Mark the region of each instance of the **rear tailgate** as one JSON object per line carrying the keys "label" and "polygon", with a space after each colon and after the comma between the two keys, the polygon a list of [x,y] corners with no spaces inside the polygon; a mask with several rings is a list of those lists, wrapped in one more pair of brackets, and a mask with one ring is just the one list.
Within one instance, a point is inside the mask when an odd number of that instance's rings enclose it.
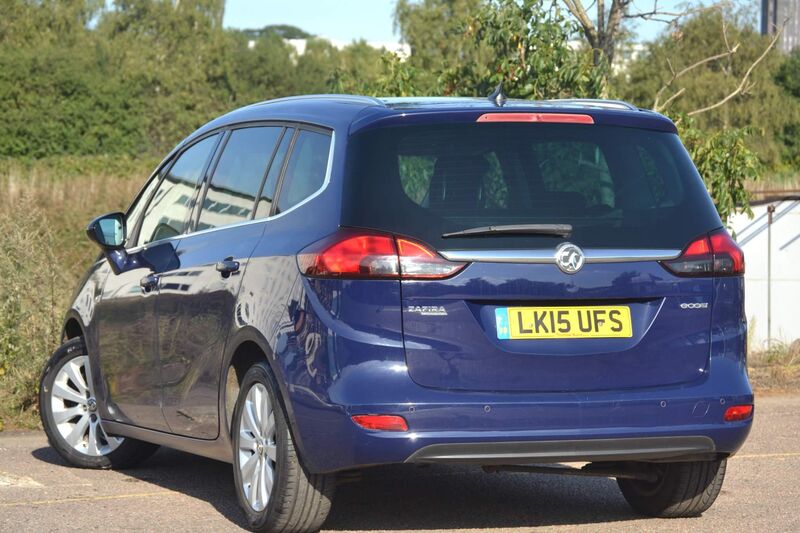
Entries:
{"label": "rear tailgate", "polygon": [[[455,278],[441,282],[421,281],[402,281],[403,321],[407,363],[411,377],[422,386],[451,389],[503,391],[583,391],[645,387],[682,383],[697,379],[708,370],[712,279],[683,279],[670,275],[656,262],[627,262],[612,264],[589,264],[572,277],[559,271],[553,264],[522,264],[474,263]],[[593,338],[578,338],[561,335],[568,327],[557,319],[573,308],[579,314],[577,335],[599,329],[601,333],[613,333],[596,327],[595,322],[607,320],[607,309],[629,308],[631,324],[630,336]],[[541,334],[542,338],[505,338],[512,328]],[[497,320],[506,313],[513,322],[524,320],[522,326]],[[518,307],[533,311],[535,319],[517,312]]]}
{"label": "rear tailgate", "polygon": [[[470,264],[450,279],[401,280],[404,340],[409,374],[416,382],[426,387],[483,391],[584,391],[649,387],[690,382],[708,372],[712,289],[711,277],[677,277],[658,261],[677,256],[689,243],[722,225],[692,162],[674,133],[610,125],[588,124],[481,122],[443,124],[430,118],[431,124],[378,128],[351,137],[343,221],[345,225],[372,229],[417,239],[446,258]],[[568,242],[577,246],[586,262],[573,271],[556,267],[557,249]],[[567,236],[537,231],[502,232],[510,225],[571,227]],[[490,234],[450,235],[464,230],[495,226],[502,230]]]}

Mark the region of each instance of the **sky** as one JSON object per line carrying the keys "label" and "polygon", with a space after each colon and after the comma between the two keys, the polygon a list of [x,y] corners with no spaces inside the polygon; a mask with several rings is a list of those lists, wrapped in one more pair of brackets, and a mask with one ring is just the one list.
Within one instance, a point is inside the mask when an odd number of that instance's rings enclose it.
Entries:
{"label": "sky", "polygon": [[[364,39],[371,42],[390,43],[399,42],[399,37],[393,30],[393,13],[396,0],[227,0],[224,23],[225,26],[239,29],[258,28],[275,24],[287,24],[296,26],[310,33],[333,40],[347,42],[360,39]],[[657,22],[644,22],[635,27],[639,40],[652,40],[665,25]],[[659,9],[675,9],[676,4],[683,3],[683,0],[660,0]],[[652,0],[639,0],[633,4],[641,10],[652,8]]]}

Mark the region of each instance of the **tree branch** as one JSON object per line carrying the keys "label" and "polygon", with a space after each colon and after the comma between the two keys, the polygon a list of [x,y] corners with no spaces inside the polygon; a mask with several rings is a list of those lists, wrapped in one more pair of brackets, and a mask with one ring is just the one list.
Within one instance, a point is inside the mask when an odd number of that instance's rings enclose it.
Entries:
{"label": "tree branch", "polygon": [[739,94],[744,94],[750,87],[748,84],[749,77],[758,64],[764,59],[776,44],[785,28],[789,18],[787,17],[783,22],[781,26],[776,32],[769,44],[758,58],[753,62],[745,73],[736,89],[717,102],[708,106],[687,113],[688,116],[694,116],[717,108],[723,105]]}
{"label": "tree branch", "polygon": [[[708,63],[729,57],[736,53],[740,45],[739,42],[731,48],[729,47],[726,51],[700,60],[684,68],[676,73],[669,59],[667,60],[672,76],[657,92],[654,101],[653,110],[661,113],[671,103],[685,91],[682,89],[670,97],[662,104],[659,103],[661,97],[666,90],[670,88],[675,81],[695,69]],[[726,26],[723,24],[723,35],[725,35],[725,42],[728,43],[727,36]]]}
{"label": "tree branch", "polygon": [[593,23],[581,1],[582,0],[563,0],[569,12],[576,18],[583,28],[586,36],[592,46],[595,46],[597,41],[597,31]]}

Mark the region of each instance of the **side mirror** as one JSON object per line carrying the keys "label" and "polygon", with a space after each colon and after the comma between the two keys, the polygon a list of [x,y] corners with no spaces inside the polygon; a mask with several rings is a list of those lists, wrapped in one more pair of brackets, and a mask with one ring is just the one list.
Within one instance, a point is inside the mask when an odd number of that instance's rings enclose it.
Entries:
{"label": "side mirror", "polygon": [[86,230],[87,236],[100,247],[114,274],[119,274],[137,266],[135,260],[131,260],[124,248],[126,231],[125,217],[123,213],[116,212],[100,216],[90,222]]}
{"label": "side mirror", "polygon": [[88,226],[86,232],[89,239],[98,244],[105,253],[124,248],[126,231],[125,222],[125,214],[116,212],[100,216],[91,221]]}

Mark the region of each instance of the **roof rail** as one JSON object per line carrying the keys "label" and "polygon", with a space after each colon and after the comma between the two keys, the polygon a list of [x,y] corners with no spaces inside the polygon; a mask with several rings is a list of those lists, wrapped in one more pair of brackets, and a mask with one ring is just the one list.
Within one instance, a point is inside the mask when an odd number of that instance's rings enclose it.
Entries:
{"label": "roof rail", "polygon": [[571,104],[590,107],[595,107],[607,109],[613,109],[639,111],[638,107],[626,102],[619,100],[591,99],[584,98],[576,98],[572,99],[545,100],[545,102],[557,104]]}
{"label": "roof rail", "polygon": [[379,99],[374,97],[348,94],[311,94],[307,95],[288,96],[264,101],[254,105],[263,105],[281,102],[304,100],[343,100],[371,105],[376,105],[381,107],[385,107],[385,103]]}

